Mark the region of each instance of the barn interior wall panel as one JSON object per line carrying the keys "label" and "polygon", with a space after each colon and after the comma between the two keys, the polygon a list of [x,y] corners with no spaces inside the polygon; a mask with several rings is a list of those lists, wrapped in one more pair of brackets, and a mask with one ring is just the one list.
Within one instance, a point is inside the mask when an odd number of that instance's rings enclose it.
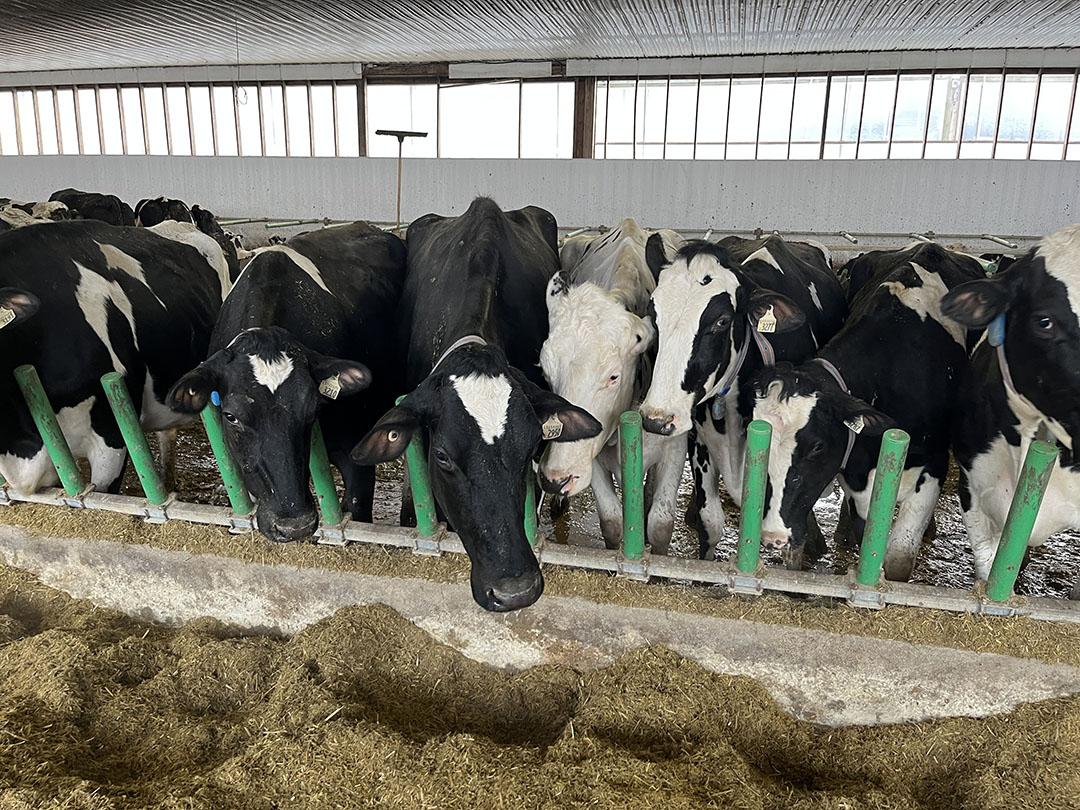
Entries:
{"label": "barn interior wall panel", "polygon": [[[1080,219],[1080,161],[707,161],[497,160],[409,159],[404,164],[402,216],[405,222],[431,211],[451,216],[463,212],[474,195],[488,194],[506,208],[534,204],[549,208],[562,226],[598,226],[632,216],[648,226],[687,229],[808,231],[812,232],[897,233],[933,231],[944,234],[1041,235]],[[221,217],[322,218],[392,221],[396,213],[396,159],[62,156],[0,158],[0,195],[29,200],[46,199],[53,190],[68,187],[113,193],[132,201],[162,194],[207,206]]]}

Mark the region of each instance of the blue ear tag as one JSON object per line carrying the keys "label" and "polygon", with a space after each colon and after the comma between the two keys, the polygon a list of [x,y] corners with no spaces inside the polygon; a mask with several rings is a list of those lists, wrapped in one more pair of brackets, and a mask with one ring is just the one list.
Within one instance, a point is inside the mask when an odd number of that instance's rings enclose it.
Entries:
{"label": "blue ear tag", "polygon": [[221,403],[220,393],[216,390],[211,392],[210,399],[213,405],[220,407]]}
{"label": "blue ear tag", "polygon": [[998,347],[1004,345],[1006,330],[1006,317],[1004,312],[993,320],[989,325],[987,331],[988,340],[991,346]]}
{"label": "blue ear tag", "polygon": [[713,400],[711,406],[711,412],[712,418],[716,421],[723,421],[726,416],[726,402],[723,394],[716,396]]}

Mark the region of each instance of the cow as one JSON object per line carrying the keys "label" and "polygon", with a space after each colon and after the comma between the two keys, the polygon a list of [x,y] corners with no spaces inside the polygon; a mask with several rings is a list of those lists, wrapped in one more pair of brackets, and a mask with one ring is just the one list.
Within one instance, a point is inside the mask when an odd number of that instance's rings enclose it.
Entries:
{"label": "cow", "polygon": [[[655,235],[649,239],[646,259],[658,281],[649,306],[658,331],[658,352],[652,383],[639,409],[647,432],[674,436],[687,434],[695,487],[694,513],[690,516],[699,537],[699,556],[712,559],[726,522],[718,490],[721,477],[735,504],[740,504],[746,432],[754,405],[749,380],[759,369],[775,360],[800,360],[810,356],[840,329],[847,312],[843,291],[823,246],[785,241],[775,234],[759,239],[726,238],[716,243],[698,240],[689,242],[672,256]],[[808,529],[818,535],[816,521]]]}
{"label": "cow", "polygon": [[71,188],[55,191],[50,197],[50,201],[58,201],[64,203],[73,212],[85,219],[94,219],[113,225],[135,226],[134,212],[128,204],[115,195],[81,191]]}
{"label": "cow", "polygon": [[52,201],[48,202],[22,202],[5,198],[0,200],[0,220],[12,228],[16,228],[46,222],[54,222],[68,220],[76,218],[64,203]]}
{"label": "cow", "polygon": [[788,549],[792,566],[802,565],[805,550],[817,555],[824,549],[807,546],[805,526],[816,502],[836,477],[850,502],[850,531],[841,541],[856,548],[863,533],[883,431],[899,426],[911,437],[898,497],[899,514],[891,530],[884,562],[886,578],[908,580],[948,470],[951,421],[956,404],[958,382],[969,361],[965,328],[942,313],[942,300],[948,291],[984,275],[978,260],[931,243],[917,243],[900,250],[874,252],[854,260],[851,278],[865,277],[860,263],[870,263],[876,271],[855,294],[849,317],[842,330],[811,359],[798,365],[785,363],[762,371],[755,380],[754,417],[768,422],[773,429],[762,537],[765,545]]}
{"label": "cow", "polygon": [[[629,218],[603,235],[575,239],[573,255],[568,254],[569,241],[563,246],[561,255],[565,269],[551,278],[547,288],[549,332],[540,354],[542,372],[554,392],[597,417],[604,429],[593,439],[550,445],[540,465],[540,483],[550,494],[573,496],[592,486],[603,537],[608,548],[619,548],[622,538],[622,512],[614,481],[621,481],[617,434],[620,414],[636,405],[648,384],[651,359],[655,354],[655,331],[646,311],[655,282],[644,258],[649,233]],[[654,553],[666,554],[674,525],[676,498],[686,455],[685,439],[645,434],[642,460],[648,478],[647,537]],[[684,240],[672,231],[663,231],[661,236],[675,249]]]}
{"label": "cow", "polygon": [[[214,320],[230,283],[222,256],[213,264],[197,249],[147,230],[112,226],[93,220],[77,220],[15,230],[0,237],[0,285],[7,291],[0,307],[16,314],[4,330],[4,349],[0,381],[7,393],[0,398],[0,473],[17,492],[29,493],[58,479],[21,395],[14,388],[12,368],[25,363],[34,364],[74,455],[90,460],[91,483],[100,491],[119,488],[126,456],[125,446],[100,384],[101,375],[112,370],[123,374],[145,430],[168,431],[187,420],[164,406],[167,392],[176,380],[205,357]],[[40,311],[33,317],[31,302],[36,301]]]}
{"label": "cow", "polygon": [[504,212],[491,198],[479,197],[457,218],[428,214],[411,223],[407,232],[408,263],[400,317],[401,336],[406,349],[406,400],[388,411],[353,450],[357,463],[376,464],[400,457],[414,434],[426,435],[427,464],[437,505],[461,539],[471,561],[471,584],[474,600],[486,610],[505,611],[532,605],[541,595],[544,579],[524,531],[525,486],[533,486],[532,464],[542,440],[573,441],[597,436],[602,426],[590,414],[543,388],[538,355],[548,330],[543,296],[549,279],[558,269],[556,220],[549,212],[533,206]]}
{"label": "cow", "polygon": [[976,578],[987,579],[1026,453],[1033,439],[1045,439],[1059,446],[1059,456],[1030,539],[1030,545],[1041,545],[1051,534],[1080,526],[1080,225],[1070,225],[1042,239],[1032,250],[993,277],[969,282],[950,291],[941,304],[943,312],[970,329],[979,330],[998,322],[976,346],[969,370],[961,381],[952,447],[960,470],[960,496],[969,543],[974,552]]}
{"label": "cow", "polygon": [[[360,221],[346,226],[314,232],[260,252],[249,264],[222,307],[212,335],[209,358],[175,384],[167,404],[182,413],[199,413],[216,392],[222,408],[226,441],[241,470],[245,486],[257,500],[256,526],[269,540],[283,542],[310,537],[318,522],[309,484],[310,431],[318,414],[330,460],[341,472],[345,487],[344,508],[357,520],[372,522],[374,467],[357,465],[350,458],[350,452],[403,389],[402,363],[393,349],[394,317],[405,273],[405,246],[397,237]],[[363,397],[348,397],[368,388]]]}
{"label": "cow", "polygon": [[150,227],[158,224],[166,220],[174,220],[180,222],[194,223],[195,221],[189,208],[183,201],[160,196],[161,197],[140,200],[134,210],[135,224],[139,226]]}

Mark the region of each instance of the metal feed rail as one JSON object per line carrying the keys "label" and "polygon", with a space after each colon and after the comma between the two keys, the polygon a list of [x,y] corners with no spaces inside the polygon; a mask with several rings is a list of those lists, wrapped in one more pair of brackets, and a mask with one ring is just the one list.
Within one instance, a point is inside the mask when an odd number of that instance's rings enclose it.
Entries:
{"label": "metal feed rail", "polygon": [[[630,411],[619,418],[624,487],[624,537],[621,551],[551,544],[536,536],[535,474],[530,466],[526,500],[525,531],[540,562],[613,572],[639,581],[659,577],[722,585],[734,593],[755,594],[772,591],[839,598],[854,606],[876,608],[894,604],[996,616],[1026,616],[1048,620],[1080,622],[1080,602],[1045,597],[1031,598],[1013,596],[1013,585],[1058,453],[1055,445],[1034,441],[1027,455],[987,586],[979,583],[973,591],[885,581],[880,574],[909,438],[902,430],[889,430],[883,438],[857,571],[842,575],[769,568],[760,563],[761,528],[771,429],[768,423],[756,420],[749,425],[739,541],[735,558],[725,563],[651,555],[646,547],[640,414]],[[114,512],[158,522],[176,520],[227,527],[240,533],[254,530],[253,507],[225,445],[218,408],[210,403],[202,416],[232,508],[179,502],[164,492],[123,378],[112,372],[101,379],[144,491],[146,498],[99,493],[85,485],[34,368],[22,365],[14,373],[62,482],[63,489],[45,489],[29,495],[16,494],[0,478],[0,503],[27,502]],[[465,553],[459,537],[438,523],[420,433],[414,434],[405,455],[417,519],[417,530],[353,522],[342,514],[318,422],[313,427],[310,469],[322,518],[316,541],[334,545],[358,542],[409,548],[420,554]]]}

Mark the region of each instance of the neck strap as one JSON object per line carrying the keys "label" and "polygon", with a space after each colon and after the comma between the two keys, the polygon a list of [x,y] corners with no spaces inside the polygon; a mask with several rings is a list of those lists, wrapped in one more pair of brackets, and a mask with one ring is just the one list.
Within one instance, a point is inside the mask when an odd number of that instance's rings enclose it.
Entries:
{"label": "neck strap", "polygon": [[[729,392],[748,356],[751,339],[746,339],[740,349],[734,366],[731,371],[706,392],[698,404],[714,397],[722,398]],[[775,352],[767,338],[758,331],[755,324],[748,319],[747,326],[749,333],[758,349],[764,364],[769,367],[775,366]]]}
{"label": "neck strap", "polygon": [[483,346],[487,345],[486,341],[478,335],[473,334],[464,336],[456,341],[442,354],[429,372],[429,376],[434,373],[441,364],[453,351],[466,345],[475,344]]}
{"label": "neck strap", "polygon": [[[812,358],[823,367],[834,379],[845,394],[850,396],[850,390],[846,384],[841,374],[834,364],[822,357]],[[849,425],[845,421],[845,426],[848,430],[848,441],[847,446],[840,469],[841,471],[845,470],[855,443],[857,432]]]}

